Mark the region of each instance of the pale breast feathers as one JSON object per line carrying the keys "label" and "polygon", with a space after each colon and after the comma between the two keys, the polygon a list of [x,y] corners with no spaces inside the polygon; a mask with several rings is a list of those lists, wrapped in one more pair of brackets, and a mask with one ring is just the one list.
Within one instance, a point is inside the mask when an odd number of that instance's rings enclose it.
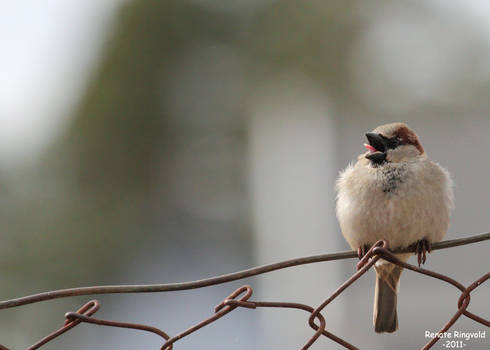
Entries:
{"label": "pale breast feathers", "polygon": [[371,244],[380,239],[387,239],[393,247],[409,245],[422,238],[427,238],[432,241],[439,241],[446,232],[449,220],[449,216],[452,205],[452,184],[447,172],[437,164],[426,159],[412,164],[391,164],[387,166],[375,168],[367,167],[363,164],[349,165],[340,175],[336,185],[337,191],[337,215],[344,236],[353,249],[357,249],[361,244]]}

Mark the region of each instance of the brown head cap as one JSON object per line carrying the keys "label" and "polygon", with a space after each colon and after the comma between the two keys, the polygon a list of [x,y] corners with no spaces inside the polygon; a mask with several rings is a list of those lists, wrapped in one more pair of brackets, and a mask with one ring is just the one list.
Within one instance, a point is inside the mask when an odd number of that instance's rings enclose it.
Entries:
{"label": "brown head cap", "polygon": [[392,123],[388,124],[382,125],[372,131],[376,133],[379,133],[388,138],[397,137],[401,145],[407,144],[415,146],[420,153],[420,154],[424,154],[424,150],[416,134],[404,123]]}

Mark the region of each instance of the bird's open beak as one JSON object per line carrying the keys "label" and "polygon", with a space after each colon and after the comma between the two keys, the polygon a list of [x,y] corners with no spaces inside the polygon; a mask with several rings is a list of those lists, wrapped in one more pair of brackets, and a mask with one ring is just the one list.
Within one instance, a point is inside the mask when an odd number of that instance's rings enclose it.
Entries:
{"label": "bird's open beak", "polygon": [[366,137],[369,143],[370,144],[364,144],[365,148],[370,152],[365,157],[376,163],[380,163],[386,160],[386,155],[387,145],[384,138],[379,134],[370,132],[366,133]]}

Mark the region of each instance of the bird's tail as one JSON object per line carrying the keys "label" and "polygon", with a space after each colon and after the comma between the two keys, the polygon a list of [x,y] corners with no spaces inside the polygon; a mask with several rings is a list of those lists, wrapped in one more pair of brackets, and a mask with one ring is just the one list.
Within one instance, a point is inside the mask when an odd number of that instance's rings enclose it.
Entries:
{"label": "bird's tail", "polygon": [[396,265],[384,262],[376,266],[376,282],[374,302],[373,321],[376,333],[386,332],[391,333],[398,329],[397,309],[397,296],[400,276],[403,269]]}

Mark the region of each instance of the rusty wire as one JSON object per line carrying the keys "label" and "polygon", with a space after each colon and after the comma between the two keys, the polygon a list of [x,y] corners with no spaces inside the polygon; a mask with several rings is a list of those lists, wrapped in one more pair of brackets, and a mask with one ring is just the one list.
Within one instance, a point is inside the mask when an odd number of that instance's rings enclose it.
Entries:
{"label": "rusty wire", "polygon": [[[314,331],[313,335],[308,339],[301,349],[306,350],[322,336],[334,341],[345,348],[354,350],[358,348],[341,338],[327,331],[325,319],[322,313],[329,304],[364,274],[381,258],[407,269],[445,282],[462,291],[457,303],[457,311],[450,320],[443,325],[438,333],[444,333],[463,315],[485,326],[490,327],[489,321],[467,310],[470,300],[470,293],[490,278],[490,271],[466,287],[448,276],[400,261],[394,254],[405,252],[413,252],[416,247],[410,247],[400,250],[390,251],[388,241],[378,241],[370,248],[357,265],[357,271],[331,294],[328,298],[315,308],[305,304],[286,302],[250,301],[253,291],[251,287],[247,285],[241,287],[236,290],[215,307],[213,315],[182,332],[172,337],[158,328],[141,324],[104,320],[91,317],[99,310],[101,304],[96,300],[92,300],[82,306],[75,312],[69,312],[65,314],[65,322],[63,326],[32,345],[27,350],[35,350],[63,334],[81,323],[88,323],[104,326],[132,329],[149,332],[160,336],[165,341],[160,350],[172,350],[175,342],[216,321],[237,308],[286,308],[302,310],[309,313],[308,324]],[[5,309],[52,299],[74,296],[95,294],[157,292],[193,289],[228,282],[289,267],[325,261],[353,258],[358,256],[356,252],[349,251],[298,258],[202,280],[182,283],[147,285],[101,286],[74,288],[47,292],[0,302],[0,309]],[[443,249],[482,241],[490,239],[490,232],[465,238],[441,242],[433,244],[432,250]],[[440,338],[435,336],[421,350],[430,349]],[[8,348],[0,344],[0,350],[9,350]]]}

